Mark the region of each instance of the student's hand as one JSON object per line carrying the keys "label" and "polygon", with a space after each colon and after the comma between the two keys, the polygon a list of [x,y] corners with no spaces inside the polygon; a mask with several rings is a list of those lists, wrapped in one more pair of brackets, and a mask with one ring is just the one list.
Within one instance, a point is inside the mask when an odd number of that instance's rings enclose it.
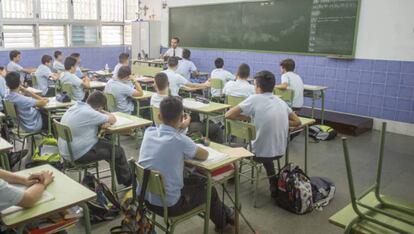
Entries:
{"label": "student's hand", "polygon": [[181,130],[182,129],[185,129],[190,125],[191,121],[191,117],[186,113],[184,113],[183,119],[180,125]]}
{"label": "student's hand", "polygon": [[53,182],[54,179],[53,172],[49,171],[43,171],[41,172],[42,174],[42,179],[44,179],[40,182],[46,187],[52,182]]}
{"label": "student's hand", "polygon": [[23,183],[21,183],[28,187],[32,186],[34,184],[38,183],[43,180],[42,175],[41,173],[32,173],[34,174],[30,174],[30,176],[25,178],[24,179]]}
{"label": "student's hand", "polygon": [[204,84],[206,88],[210,87],[211,85],[210,81],[209,80],[204,83]]}
{"label": "student's hand", "polygon": [[110,127],[112,125],[109,123],[105,123],[101,125],[102,130],[103,129],[106,129]]}

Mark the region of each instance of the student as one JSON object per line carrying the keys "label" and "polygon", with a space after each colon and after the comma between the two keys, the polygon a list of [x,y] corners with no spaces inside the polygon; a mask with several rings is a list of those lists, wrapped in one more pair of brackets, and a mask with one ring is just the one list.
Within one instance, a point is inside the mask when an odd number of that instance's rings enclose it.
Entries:
{"label": "student", "polygon": [[[159,117],[162,123],[159,127],[149,127],[145,132],[140,151],[138,163],[145,168],[160,172],[163,177],[164,185],[166,189],[166,201],[168,208],[168,214],[171,216],[178,216],[202,204],[206,201],[206,180],[196,175],[192,175],[187,178],[183,178],[184,168],[184,160],[189,159],[193,159],[203,161],[208,158],[208,151],[198,146],[188,137],[178,131],[187,128],[190,122],[190,118],[186,113],[184,115],[182,102],[176,97],[166,97],[160,104],[160,112]],[[212,190],[210,219],[213,221],[217,229],[222,229],[228,224],[233,224],[233,211],[220,201],[217,191],[213,186]],[[158,214],[163,214],[163,208],[160,198],[148,192],[146,196],[150,210]]]}
{"label": "student", "polygon": [[53,63],[53,68],[54,72],[64,72],[65,70],[63,62],[63,53],[60,51],[58,50],[54,52],[54,57],[55,59]]}
{"label": "student", "polygon": [[[53,173],[49,171],[43,171],[39,173],[33,173],[26,177],[22,176],[0,169],[0,212],[12,206],[16,205],[25,208],[30,208],[34,206],[41,198],[43,193],[46,189],[49,184],[53,182],[54,178]],[[17,188],[15,185],[21,185],[29,187],[24,191]]]}
{"label": "student", "polygon": [[21,52],[16,50],[12,50],[9,54],[10,61],[7,65],[6,70],[9,72],[18,72],[22,83],[25,82],[25,78],[26,74],[30,74],[34,72],[35,72],[36,69],[34,68],[23,68],[19,63],[21,59]]}
{"label": "student", "polygon": [[[82,102],[77,102],[75,105],[68,109],[61,119],[61,123],[68,126],[71,130],[72,134],[72,139],[71,146],[74,159],[77,163],[84,164],[104,160],[111,163],[112,144],[104,139],[98,139],[97,135],[99,128],[106,128],[115,123],[117,118],[112,114],[104,111],[104,107],[106,106],[106,97],[101,91],[96,91],[88,96],[86,103]],[[128,186],[131,186],[131,175],[124,151],[121,146],[115,146],[115,169],[118,183]],[[69,160],[69,153],[65,139],[58,138],[58,143],[59,151],[64,159]]]}
{"label": "student", "polygon": [[160,104],[163,99],[167,97],[168,97],[168,88],[169,84],[168,82],[168,78],[166,74],[161,72],[162,73],[157,73],[154,78],[155,87],[156,93],[153,94],[150,101],[150,105],[157,108],[160,108]]}
{"label": "student", "polygon": [[[217,58],[215,61],[215,65],[216,69],[212,70],[210,78],[213,79],[219,79],[223,81],[223,87],[227,82],[231,80],[235,80],[235,76],[231,73],[223,68],[224,66],[224,60],[221,58]],[[222,91],[221,89],[217,89],[211,88],[211,93],[212,97],[221,97],[222,95]]]}
{"label": "student", "polygon": [[255,90],[254,85],[252,85],[246,80],[249,78],[250,74],[250,68],[246,63],[245,65],[244,63],[240,65],[238,69],[236,81],[228,81],[224,87],[223,92],[226,96],[247,97],[252,95],[255,94]]}
{"label": "student", "polygon": [[51,69],[50,68],[52,64],[52,57],[48,55],[43,55],[41,59],[41,63],[42,63],[37,69],[35,73],[35,75],[37,79],[38,85],[36,88],[40,89],[42,92],[42,96],[49,97],[54,96],[54,89],[49,89],[49,85],[53,85],[54,83],[53,79],[54,80],[55,80],[59,79],[58,74],[52,73]]}
{"label": "student", "polygon": [[5,98],[7,90],[6,88],[6,84],[5,77],[7,73],[6,74],[6,69],[2,66],[0,66],[0,112],[3,112],[3,99]]}
{"label": "student", "polygon": [[177,37],[173,37],[171,40],[171,46],[162,56],[162,58],[167,57],[177,57],[182,58],[183,50],[179,45],[180,39]]}
{"label": "student", "polygon": [[178,64],[178,58],[176,57],[170,57],[168,60],[168,69],[164,71],[161,72],[165,73],[168,76],[169,86],[171,92],[171,96],[179,96],[178,92],[179,92],[180,87],[184,86],[188,88],[192,88],[201,89],[207,88],[211,85],[208,81],[202,84],[191,83],[182,76],[180,74],[176,73],[176,69]]}
{"label": "student", "polygon": [[129,64],[129,54],[127,53],[121,53],[119,56],[119,60],[118,64],[114,67],[113,73],[113,77],[111,78],[116,79],[118,74],[118,70],[123,66],[128,66]]}
{"label": "student", "polygon": [[176,72],[181,75],[189,81],[190,81],[191,75],[196,76],[200,75],[199,74],[199,73],[196,66],[195,65],[190,59],[191,54],[190,50],[186,49],[183,49],[183,54],[182,52],[183,59],[181,60],[179,60],[178,66]]}
{"label": "student", "polygon": [[[42,113],[35,107],[44,107],[48,103],[48,99],[39,96],[25,89],[21,84],[20,77],[17,72],[10,72],[5,77],[7,85],[11,92],[5,97],[5,100],[12,102],[15,104],[18,115],[20,122],[20,127],[25,131],[30,133],[39,131],[43,128],[43,129],[47,129],[47,116],[44,115],[42,119]],[[24,95],[20,94],[23,93]]]}
{"label": "student", "polygon": [[[107,84],[105,88],[104,92],[112,94],[116,100],[116,110],[124,113],[131,114],[134,110],[134,102],[129,98],[134,97],[139,97],[143,95],[143,91],[139,83],[132,79],[131,78],[131,69],[127,66],[122,66],[118,72],[117,79],[111,79]],[[135,85],[135,89],[130,86],[130,81]]]}
{"label": "student", "polygon": [[304,95],[303,97],[304,89],[304,85],[302,80],[300,76],[295,73],[294,74],[295,64],[294,60],[290,59],[284,59],[280,64],[280,69],[282,74],[281,79],[281,83],[280,85],[276,85],[275,87],[282,90],[291,89],[294,91],[294,96],[293,100],[292,105],[293,110],[297,112],[298,111],[302,108],[304,101]]}
{"label": "student", "polygon": [[289,126],[298,127],[301,123],[295,112],[293,112],[283,100],[273,95],[273,91],[275,84],[275,77],[270,71],[261,71],[255,75],[255,86],[256,94],[249,97],[238,105],[232,108],[225,114],[225,118],[230,119],[247,120],[251,119],[256,128],[256,138],[252,143],[255,155],[254,160],[263,164],[269,179],[271,195],[272,197],[276,196],[277,181],[273,161],[283,156],[286,150]]}
{"label": "student", "polygon": [[81,58],[80,59],[80,54],[78,53],[72,53],[70,56],[75,58],[77,60],[76,65],[75,75],[80,78],[86,77],[82,72],[80,68]]}
{"label": "student", "polygon": [[64,64],[65,68],[65,72],[62,73],[60,79],[61,85],[68,83],[72,85],[73,91],[73,96],[72,98],[76,101],[80,101],[84,100],[85,96],[84,88],[89,88],[90,86],[90,82],[89,78],[85,76],[82,79],[75,75],[77,63],[77,59],[73,57],[67,57],[65,60]]}

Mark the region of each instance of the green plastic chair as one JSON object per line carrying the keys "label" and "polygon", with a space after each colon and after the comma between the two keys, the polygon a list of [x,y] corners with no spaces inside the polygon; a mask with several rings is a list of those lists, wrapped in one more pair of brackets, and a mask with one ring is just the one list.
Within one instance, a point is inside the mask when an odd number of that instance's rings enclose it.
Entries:
{"label": "green plastic chair", "polygon": [[155,125],[158,126],[161,124],[161,121],[158,116],[159,116],[160,110],[159,108],[152,106],[151,109],[152,119]]}
{"label": "green plastic chair", "polygon": [[132,64],[132,72],[131,70],[132,75],[140,75],[150,77],[155,77],[155,75],[163,70],[163,68],[161,67],[151,67],[147,65],[149,64],[136,63],[134,64]]}
{"label": "green plastic chair", "polygon": [[[151,170],[148,183],[147,192],[157,195],[161,198],[162,206],[164,211],[162,216],[163,220],[163,223],[156,221],[156,216],[155,212],[152,212],[152,222],[159,228],[166,233],[174,233],[175,226],[195,216],[204,214],[206,205],[203,204],[181,215],[177,216],[170,217],[168,214],[168,207],[166,201],[166,194],[165,187],[163,181],[162,175],[157,171]],[[144,168],[132,159],[128,162],[130,162],[131,168],[137,180],[138,184],[142,184],[144,172]],[[134,186],[132,190],[137,190]],[[133,183],[135,187],[136,183]],[[209,218],[208,216],[204,218]]]}
{"label": "green plastic chair", "polygon": [[113,112],[117,110],[117,104],[116,99],[113,94],[107,93],[105,93],[106,99],[107,101],[106,110],[110,112]]}
{"label": "green plastic chair", "polygon": [[274,94],[277,95],[281,96],[282,101],[283,100],[291,107],[293,103],[294,95],[294,90],[290,89],[283,90],[276,88],[274,90]]}
{"label": "green plastic chair", "polygon": [[225,96],[225,103],[233,107],[237,105],[246,99],[248,97],[243,97],[229,96]]}
{"label": "green plastic chair", "polygon": [[20,158],[19,165],[19,171],[21,167],[21,162],[24,155],[22,155],[26,142],[27,139],[31,138],[31,152],[35,152],[34,151],[36,144],[34,136],[42,134],[41,133],[41,129],[40,131],[32,132],[27,132],[22,129],[20,123],[20,119],[19,119],[15,104],[12,102],[5,100],[3,100],[5,115],[13,121],[15,127],[9,130],[11,134],[11,138],[13,139],[13,144],[15,148],[16,144],[16,141],[21,142],[22,145]]}
{"label": "green plastic chair", "polygon": [[61,85],[62,92],[66,92],[71,98],[72,100],[73,98],[73,88],[71,84],[69,83],[65,83]]}
{"label": "green plastic chair", "polygon": [[[224,86],[224,82],[220,79],[215,78],[211,78],[210,81],[210,88],[213,89],[218,89],[223,90]],[[222,102],[223,101],[223,97],[210,97],[212,98],[210,99],[218,102]],[[223,96],[223,94],[221,95]]]}

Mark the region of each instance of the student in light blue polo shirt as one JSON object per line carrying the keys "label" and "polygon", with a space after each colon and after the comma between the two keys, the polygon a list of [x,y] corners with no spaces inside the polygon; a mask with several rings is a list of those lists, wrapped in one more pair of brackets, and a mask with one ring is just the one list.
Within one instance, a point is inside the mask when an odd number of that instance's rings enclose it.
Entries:
{"label": "student in light blue polo shirt", "polygon": [[76,66],[77,62],[76,58],[72,57],[67,57],[64,64],[65,66],[65,70],[66,71],[61,74],[60,81],[61,85],[66,84],[72,84],[73,96],[72,98],[76,101],[80,101],[84,100],[85,96],[85,94],[84,89],[90,87],[90,82],[89,78],[85,76],[82,79],[78,77],[74,74],[76,70]]}
{"label": "student in light blue polo shirt", "polygon": [[182,58],[179,62],[177,67],[176,72],[181,75],[189,81],[192,75],[194,76],[198,76],[200,74],[199,73],[196,66],[195,65],[190,59],[191,54],[190,50],[186,49],[183,49]]}
{"label": "student in light blue polo shirt", "polygon": [[113,73],[113,77],[111,78],[115,79],[117,78],[119,69],[123,66],[128,66],[129,64],[129,54],[127,53],[121,53],[118,58],[118,63],[114,68]]}
{"label": "student in light blue polo shirt", "polygon": [[77,62],[76,65],[75,74],[77,77],[82,79],[82,78],[86,77],[82,72],[80,68],[81,59],[80,54],[81,53],[73,53],[69,56],[76,58]]}
{"label": "student in light blue polo shirt", "polygon": [[[5,77],[7,85],[11,92],[6,96],[5,100],[9,101],[15,104],[16,110],[18,114],[20,125],[23,130],[27,132],[36,132],[41,130],[42,128],[47,129],[47,115],[42,116],[40,111],[35,108],[38,107],[44,107],[48,103],[48,99],[39,96],[27,90],[21,86],[19,73],[15,72],[10,72]],[[20,94],[23,93],[24,95]]]}
{"label": "student in light blue polo shirt", "polygon": [[[134,110],[134,104],[131,98],[134,97],[139,97],[143,95],[143,91],[139,83],[132,79],[131,78],[131,69],[127,66],[122,66],[119,70],[117,75],[117,79],[111,79],[107,84],[104,91],[106,93],[112,94],[116,100],[116,110],[112,111],[119,111],[124,113],[131,114]],[[135,85],[135,89],[130,86],[130,81]]]}
{"label": "student in light blue polo shirt", "polygon": [[0,66],[0,111],[3,112],[3,104],[2,100],[5,98],[7,90],[6,88],[6,84],[5,77],[7,73],[6,72],[5,68],[2,66]]}
{"label": "student in light blue polo shirt", "polygon": [[[99,128],[106,128],[115,123],[117,118],[112,114],[104,111],[104,107],[106,106],[106,97],[101,91],[96,91],[90,94],[86,102],[78,102],[67,111],[63,116],[61,120],[61,123],[68,126],[71,130],[72,134],[72,140],[71,145],[73,156],[76,162],[85,164],[102,160],[104,160],[110,163],[111,161],[112,144],[108,141],[104,139],[98,139],[97,135]],[[115,146],[115,169],[118,183],[128,186],[131,185],[131,176],[128,164],[127,163],[124,151],[121,146]],[[59,138],[58,143],[59,151],[64,159],[69,160],[69,153],[67,143],[64,139]]]}
{"label": "student in light blue polo shirt", "polygon": [[171,96],[179,96],[178,92],[180,88],[184,86],[188,88],[203,89],[207,88],[211,85],[208,81],[202,84],[200,84],[192,83],[176,72],[176,70],[178,63],[178,58],[176,57],[169,57],[168,60],[168,69],[164,71],[161,71],[164,73],[168,76],[170,92],[171,92]]}
{"label": "student in light blue polo shirt", "polygon": [[[184,114],[182,102],[176,97],[167,97],[160,103],[160,113],[159,117],[162,123],[159,127],[150,127],[145,132],[140,151],[138,163],[144,167],[153,170],[159,171],[163,177],[164,184],[166,191],[166,200],[168,207],[168,215],[173,216],[180,215],[204,203],[206,199],[206,181],[199,176],[193,175],[187,178],[183,178],[184,168],[184,160],[188,159],[192,159],[204,161],[208,158],[208,152],[201,147],[196,145],[191,139],[179,131],[188,127],[190,123],[190,117],[186,114]],[[218,229],[222,229],[229,223],[233,223],[232,214],[232,210],[223,204],[220,200],[216,189],[212,187],[211,209],[210,218],[214,223]],[[150,203],[149,208],[153,211],[159,214],[163,214],[163,207],[159,196],[147,192],[146,199]]]}
{"label": "student in light blue polo shirt", "polygon": [[294,111],[298,112],[302,108],[304,101],[304,85],[302,80],[300,76],[294,72],[295,67],[295,63],[294,60],[290,59],[285,59],[281,61],[280,65],[280,69],[282,74],[281,79],[281,84],[274,86],[277,88],[283,90],[290,89],[294,91],[294,95],[292,103],[292,107]]}
{"label": "student in light blue polo shirt", "polygon": [[273,95],[273,91],[275,84],[275,77],[270,71],[263,71],[255,74],[255,84],[256,94],[249,97],[238,105],[229,110],[224,116],[228,119],[249,120],[251,119],[256,128],[256,138],[252,143],[255,156],[254,160],[263,163],[269,179],[271,195],[274,198],[277,194],[277,183],[276,174],[273,161],[283,156],[286,151],[289,127],[298,127],[301,123],[297,116],[288,106],[283,100]]}
{"label": "student in light blue polo shirt", "polygon": [[[235,80],[235,76],[230,72],[224,69],[224,60],[221,58],[216,58],[215,63],[214,61],[216,69],[214,69],[211,73],[210,78],[213,79],[219,79],[223,81],[223,88],[228,81]],[[221,97],[223,93],[221,92],[224,90],[219,89],[211,88],[211,93],[212,97]]]}
{"label": "student in light blue polo shirt", "polygon": [[25,82],[25,78],[26,74],[30,74],[34,72],[35,72],[36,69],[34,68],[23,68],[19,63],[21,59],[21,52],[16,50],[12,50],[9,54],[10,61],[7,66],[6,69],[8,72],[18,72],[22,83]]}
{"label": "student in light blue polo shirt", "polygon": [[63,53],[60,51],[58,50],[54,52],[54,57],[55,59],[53,63],[53,68],[54,72],[64,72],[65,70],[65,68],[63,62]]}
{"label": "student in light blue polo shirt", "polygon": [[41,59],[42,64],[38,67],[35,73],[36,78],[38,83],[36,88],[41,90],[42,92],[42,96],[49,97],[51,97],[55,95],[54,93],[54,89],[49,89],[49,86],[54,84],[54,80],[55,80],[59,79],[58,74],[52,72],[50,68],[52,64],[52,57],[48,55],[43,55]]}
{"label": "student in light blue polo shirt", "polygon": [[246,63],[245,65],[244,63],[239,66],[237,74],[237,78],[236,81],[228,81],[224,87],[223,92],[226,96],[247,97],[252,95],[255,94],[255,90],[254,85],[251,85],[247,80],[250,75],[250,68]]}

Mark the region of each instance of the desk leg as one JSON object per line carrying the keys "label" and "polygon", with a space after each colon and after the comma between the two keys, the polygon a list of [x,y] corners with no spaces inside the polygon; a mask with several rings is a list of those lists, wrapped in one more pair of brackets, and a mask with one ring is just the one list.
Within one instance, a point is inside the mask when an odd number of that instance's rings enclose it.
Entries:
{"label": "desk leg", "polygon": [[314,114],[315,102],[315,95],[313,91],[312,94],[312,107],[311,114],[311,118],[314,118]]}
{"label": "desk leg", "polygon": [[235,178],[235,206],[237,207],[235,210],[235,232],[236,234],[240,233],[239,220],[239,212],[241,212],[241,207],[239,199],[240,182],[239,173],[239,169],[238,171],[239,166],[238,166],[239,164],[237,160],[234,164],[235,166],[234,174]]}
{"label": "desk leg", "polygon": [[48,119],[48,135],[51,136],[52,134],[52,133],[51,126],[52,128],[51,124],[52,126],[51,116],[51,112],[49,111],[47,111]]}
{"label": "desk leg", "polygon": [[115,149],[118,135],[117,134],[113,134],[111,137],[112,148],[111,157],[110,169],[111,173],[111,186],[112,192],[116,195],[117,195],[116,191],[115,172]]}
{"label": "desk leg", "polygon": [[305,126],[305,150],[304,148],[305,152],[305,174],[309,175],[308,174],[307,168],[308,160],[308,140],[309,130],[309,126]]}
{"label": "desk leg", "polygon": [[209,125],[210,117],[208,114],[206,120],[207,121],[206,124],[206,135],[205,133],[207,139],[209,136]]}
{"label": "desk leg", "polygon": [[136,109],[137,113],[136,112],[137,117],[140,117],[140,101],[138,100],[135,101],[136,105]]}
{"label": "desk leg", "polygon": [[86,203],[84,203],[81,205],[83,209],[84,218],[85,232],[86,234],[90,234],[91,233],[91,229],[90,216],[89,209]]}
{"label": "desk leg", "polygon": [[205,217],[204,230],[204,234],[208,234],[209,230],[209,226],[211,201],[212,185],[212,176],[210,172],[207,172],[207,183],[206,194],[207,192],[206,205]]}
{"label": "desk leg", "polygon": [[324,122],[324,116],[325,106],[324,108],[325,103],[325,99],[324,90],[321,90],[321,123],[323,126]]}

